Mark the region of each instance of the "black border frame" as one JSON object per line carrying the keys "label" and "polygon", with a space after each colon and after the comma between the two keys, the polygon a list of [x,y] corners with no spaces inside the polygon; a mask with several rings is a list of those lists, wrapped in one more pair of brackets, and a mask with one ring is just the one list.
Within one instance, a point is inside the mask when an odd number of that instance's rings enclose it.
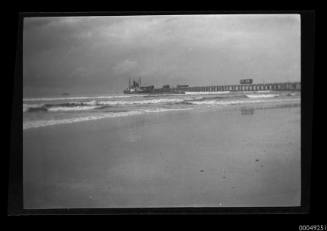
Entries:
{"label": "black border frame", "polygon": [[[310,191],[312,144],[313,99],[314,62],[315,34],[315,11],[311,10],[290,10],[278,11],[273,11],[134,11],[90,12],[26,12],[18,14],[17,42],[16,51],[13,102],[11,110],[12,114],[11,121],[9,168],[8,212],[9,216],[26,215],[70,215],[74,214],[78,215],[127,214],[131,215],[136,214],[234,214],[308,214],[310,211]],[[26,17],[45,17],[68,16],[110,16],[141,15],[175,15],[180,14],[186,15],[193,14],[299,14],[301,17],[301,121],[301,206],[290,207],[195,207],[149,208],[117,208],[53,209],[23,209],[23,153],[22,142],[23,138],[22,123],[22,89],[23,75],[22,70],[23,58],[23,19]]]}

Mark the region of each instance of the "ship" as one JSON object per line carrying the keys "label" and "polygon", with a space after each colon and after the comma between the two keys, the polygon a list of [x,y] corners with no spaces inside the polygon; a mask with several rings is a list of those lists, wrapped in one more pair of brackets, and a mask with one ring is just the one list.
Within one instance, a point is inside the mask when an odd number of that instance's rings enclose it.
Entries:
{"label": "ship", "polygon": [[178,85],[178,87],[176,88],[171,88],[170,85],[164,85],[160,88],[155,88],[154,85],[144,86],[141,85],[141,80],[140,77],[138,81],[133,80],[129,79],[129,84],[128,88],[124,90],[124,94],[185,94],[185,91],[179,86],[185,86],[183,85]]}

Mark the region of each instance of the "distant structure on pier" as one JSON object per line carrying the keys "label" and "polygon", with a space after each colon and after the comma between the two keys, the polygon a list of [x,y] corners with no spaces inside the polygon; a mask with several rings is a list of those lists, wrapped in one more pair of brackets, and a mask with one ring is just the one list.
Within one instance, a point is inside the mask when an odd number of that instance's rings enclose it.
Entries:
{"label": "distant structure on pier", "polygon": [[240,82],[240,84],[252,84],[253,83],[253,79],[241,79]]}

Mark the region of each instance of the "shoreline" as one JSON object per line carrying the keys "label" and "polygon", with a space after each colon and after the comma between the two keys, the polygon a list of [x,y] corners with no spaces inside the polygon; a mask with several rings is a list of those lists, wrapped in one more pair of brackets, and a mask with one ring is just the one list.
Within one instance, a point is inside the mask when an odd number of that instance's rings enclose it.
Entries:
{"label": "shoreline", "polygon": [[[195,105],[189,105],[185,102],[185,106],[194,106],[192,107],[180,107],[182,108],[167,107],[166,105],[162,105],[158,108],[150,109],[131,109],[129,112],[127,109],[123,110],[114,111],[110,112],[96,113],[85,116],[81,116],[64,119],[51,120],[31,121],[23,122],[23,131],[33,128],[33,129],[42,127],[46,127],[51,126],[63,124],[69,124],[79,122],[83,122],[102,119],[112,118],[116,118],[130,116],[135,116],[144,115],[150,113],[174,112],[178,111],[202,109],[203,108],[215,108],[219,110],[225,110],[229,108],[233,110],[236,108],[251,107],[257,110],[261,108],[262,109],[267,109],[277,107],[299,106],[301,105],[300,98],[291,98],[287,99],[279,100],[274,101],[273,99],[264,102],[256,99],[251,101],[241,103],[237,103],[233,104],[233,101],[229,102],[227,100],[228,105]],[[200,101],[199,104],[203,104]]]}

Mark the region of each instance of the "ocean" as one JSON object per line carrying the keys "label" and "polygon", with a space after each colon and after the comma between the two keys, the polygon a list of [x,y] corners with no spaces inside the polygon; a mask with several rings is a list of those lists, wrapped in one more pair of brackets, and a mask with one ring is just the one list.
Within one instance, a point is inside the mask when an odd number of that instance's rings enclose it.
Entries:
{"label": "ocean", "polygon": [[258,92],[237,93],[231,92],[186,92],[186,94],[166,95],[120,95],[94,96],[90,97],[86,96],[66,97],[42,98],[27,98],[23,99],[23,130],[33,128],[70,123],[74,123],[92,120],[139,115],[149,113],[160,113],[177,111],[182,110],[196,110],[200,108],[217,107],[223,107],[235,105],[251,105],[261,103],[268,104],[283,104],[288,103],[293,104],[299,104],[299,93],[260,91]]}
{"label": "ocean", "polygon": [[123,208],[146,207],[250,207],[299,206],[301,201],[301,104],[300,92],[281,92],[263,91],[253,92],[188,93],[184,95],[111,95],[91,97],[85,96],[54,98],[31,98],[23,100],[23,166],[24,208]]}

